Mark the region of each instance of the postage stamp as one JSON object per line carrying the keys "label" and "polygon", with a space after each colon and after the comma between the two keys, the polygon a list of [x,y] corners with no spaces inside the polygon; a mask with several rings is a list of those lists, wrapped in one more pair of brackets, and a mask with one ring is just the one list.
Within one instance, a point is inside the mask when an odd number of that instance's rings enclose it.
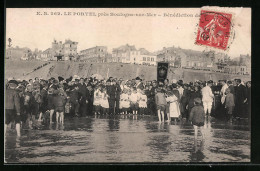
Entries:
{"label": "postage stamp", "polygon": [[201,10],[201,13],[199,22],[198,26],[198,30],[195,43],[198,45],[203,45],[225,50],[228,48],[229,39],[230,39],[232,23],[231,24],[232,14],[207,10]]}

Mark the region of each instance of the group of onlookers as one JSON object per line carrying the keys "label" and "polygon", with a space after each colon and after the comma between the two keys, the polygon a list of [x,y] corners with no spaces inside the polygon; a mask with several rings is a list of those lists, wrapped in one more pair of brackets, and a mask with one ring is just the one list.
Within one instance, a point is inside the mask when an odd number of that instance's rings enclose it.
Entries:
{"label": "group of onlookers", "polygon": [[[233,117],[246,118],[250,118],[251,98],[251,80],[243,84],[239,78],[232,81],[221,80],[217,83],[211,81],[198,81],[185,83],[181,80],[177,81],[174,80],[170,82],[167,78],[164,82],[150,81],[143,81],[140,77],[130,80],[126,80],[109,77],[108,80],[92,78],[81,78],[76,75],[67,79],[60,77],[58,79],[52,78],[47,80],[36,78],[28,80],[18,80],[12,79],[6,80],[5,120],[6,126],[13,120],[16,124],[17,132],[20,132],[20,123],[23,123],[23,127],[27,127],[33,130],[33,122],[37,120],[39,121],[48,118],[50,123],[54,121],[53,117],[56,116],[56,122],[64,124],[64,117],[65,113],[78,117],[96,115],[113,115],[122,114],[145,115],[151,115],[158,116],[159,122],[164,122],[166,117],[168,123],[172,119],[177,120],[181,118],[185,118],[192,121],[198,125],[202,125],[202,116],[212,116],[212,111],[216,117],[219,112],[224,113],[228,121],[231,122]],[[197,114],[203,112],[201,115]]]}

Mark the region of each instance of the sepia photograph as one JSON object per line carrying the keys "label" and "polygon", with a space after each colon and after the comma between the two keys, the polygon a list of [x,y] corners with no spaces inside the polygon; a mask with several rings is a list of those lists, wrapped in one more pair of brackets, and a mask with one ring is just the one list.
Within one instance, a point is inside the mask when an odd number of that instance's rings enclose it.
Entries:
{"label": "sepia photograph", "polygon": [[5,23],[5,60],[4,76],[5,80],[4,127],[4,164],[88,163],[251,163],[251,8],[232,7],[205,6],[200,8],[6,8]]}

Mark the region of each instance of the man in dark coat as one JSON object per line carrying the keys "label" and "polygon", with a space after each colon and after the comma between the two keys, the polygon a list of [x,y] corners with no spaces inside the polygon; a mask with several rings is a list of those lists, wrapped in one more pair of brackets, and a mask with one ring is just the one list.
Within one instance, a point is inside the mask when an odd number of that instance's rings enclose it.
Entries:
{"label": "man in dark coat", "polygon": [[181,105],[181,109],[182,117],[188,119],[189,115],[187,107],[190,97],[190,93],[189,86],[188,84],[184,84],[184,87],[183,94],[180,100]]}
{"label": "man in dark coat", "polygon": [[42,121],[42,114],[43,114],[47,111],[48,101],[47,97],[48,95],[48,90],[47,90],[48,88],[48,84],[44,83],[43,82],[42,87],[43,87],[40,91],[41,96],[42,100],[42,102],[40,108],[40,115],[38,121]]}
{"label": "man in dark coat", "polygon": [[116,97],[116,87],[114,84],[113,86],[110,80],[108,80],[107,83],[107,91],[109,106],[109,114],[114,114],[115,110],[114,112]]}
{"label": "man in dark coat", "polygon": [[119,114],[120,112],[119,107],[121,91],[122,91],[120,85],[119,81],[115,82],[117,81],[113,80],[113,84],[115,85],[116,91],[115,89],[116,95],[115,94],[116,98],[115,100],[116,104],[115,109],[116,114]]}
{"label": "man in dark coat", "polygon": [[[247,85],[247,115],[249,118],[250,119],[251,119],[251,81],[248,81],[246,85]],[[249,124],[250,122],[251,124],[251,120],[248,120],[250,121]]]}
{"label": "man in dark coat", "polygon": [[20,111],[20,98],[18,93],[16,90],[17,85],[18,85],[17,81],[13,80],[10,80],[8,83],[7,90],[6,88],[5,106],[5,134],[8,124],[9,124],[13,121],[15,121],[16,125],[16,128],[17,136],[20,137],[20,124],[21,120]]}
{"label": "man in dark coat", "polygon": [[[74,111],[75,116],[79,116],[79,106],[80,108],[79,99],[80,99],[79,86],[80,85],[76,84],[72,86],[72,89],[69,94],[69,99],[71,103],[73,111]],[[83,104],[84,102],[86,107],[86,99],[85,102],[82,101]],[[84,113],[82,114],[84,117],[86,113]],[[86,95],[87,94],[83,95],[86,96]]]}
{"label": "man in dark coat", "polygon": [[236,96],[236,100],[235,104],[237,108],[237,113],[239,118],[245,118],[246,116],[246,105],[247,99],[246,88],[245,86],[241,84],[241,79],[237,79],[236,81],[237,85],[236,93],[235,98]]}
{"label": "man in dark coat", "polygon": [[94,92],[94,86],[89,82],[87,86],[86,97],[87,109],[87,113],[90,117],[92,115],[93,109]]}
{"label": "man in dark coat", "polygon": [[78,86],[78,90],[80,98],[80,103],[79,101],[80,106],[80,110],[79,110],[82,116],[86,116],[87,105],[86,100],[87,91],[87,87],[84,81],[84,78],[81,78],[79,83]]}

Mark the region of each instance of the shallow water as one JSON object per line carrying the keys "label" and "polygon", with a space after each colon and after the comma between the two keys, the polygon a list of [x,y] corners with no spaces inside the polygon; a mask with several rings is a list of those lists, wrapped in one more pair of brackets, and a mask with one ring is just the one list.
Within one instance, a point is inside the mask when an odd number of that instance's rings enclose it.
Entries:
{"label": "shallow water", "polygon": [[200,137],[195,145],[194,140],[194,131],[192,126],[184,121],[158,124],[156,117],[127,115],[129,116],[95,116],[87,118],[76,118],[66,117],[64,125],[55,124],[38,124],[38,129],[30,130],[23,130],[21,138],[17,138],[14,130],[8,130],[5,145],[5,159],[7,163],[60,163],[64,162],[68,163],[81,162],[250,162],[250,131],[248,126],[243,123],[227,123],[214,119],[207,121],[204,127],[206,138],[203,144]]}

